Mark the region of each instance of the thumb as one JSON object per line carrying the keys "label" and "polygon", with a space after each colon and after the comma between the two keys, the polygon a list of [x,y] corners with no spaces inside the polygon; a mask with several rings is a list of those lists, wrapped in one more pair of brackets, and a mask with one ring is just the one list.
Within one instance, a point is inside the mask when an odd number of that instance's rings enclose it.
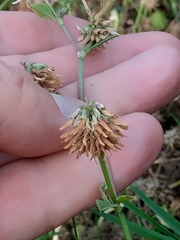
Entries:
{"label": "thumb", "polygon": [[83,105],[81,101],[63,96],[53,96],[34,82],[31,75],[21,68],[9,67],[3,63],[0,63],[0,151],[13,155],[21,157],[35,157],[44,155],[59,151],[63,148],[60,139],[60,133],[59,128],[65,123],[72,113],[76,110],[79,105]]}

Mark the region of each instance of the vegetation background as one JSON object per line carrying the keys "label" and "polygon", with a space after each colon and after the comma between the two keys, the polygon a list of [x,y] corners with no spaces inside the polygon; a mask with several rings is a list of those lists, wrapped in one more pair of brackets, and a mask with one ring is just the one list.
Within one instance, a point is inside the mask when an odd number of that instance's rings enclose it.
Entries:
{"label": "vegetation background", "polygon": [[[164,130],[164,144],[162,150],[154,164],[149,168],[147,172],[134,183],[136,186],[148,196],[165,209],[173,214],[176,219],[180,220],[180,97],[177,97],[175,100],[154,114],[161,124]],[[124,0],[120,1],[98,0],[87,1],[91,9],[96,13],[100,11],[105,5],[112,1],[113,5],[106,11],[103,17],[111,20],[111,26],[117,30],[121,34],[130,34],[138,32],[151,31],[165,31],[175,36],[180,39],[180,0]],[[111,223],[96,216],[90,211],[86,211],[76,216],[76,223],[80,240],[109,240],[124,239],[122,234],[118,226]],[[75,239],[73,232],[72,220],[57,229],[58,234],[55,236],[55,230],[37,239],[40,240],[71,240]],[[71,3],[71,10],[69,14],[87,19],[87,15],[83,8],[80,0],[73,0]],[[30,11],[26,6],[26,1],[24,0],[15,6],[9,5],[4,6],[5,10]],[[140,199],[137,203],[138,207],[149,214],[153,214]],[[134,217],[126,208],[125,211],[127,218],[133,220]],[[148,228],[151,227],[144,221],[142,225]],[[134,240],[142,238],[133,235]]]}

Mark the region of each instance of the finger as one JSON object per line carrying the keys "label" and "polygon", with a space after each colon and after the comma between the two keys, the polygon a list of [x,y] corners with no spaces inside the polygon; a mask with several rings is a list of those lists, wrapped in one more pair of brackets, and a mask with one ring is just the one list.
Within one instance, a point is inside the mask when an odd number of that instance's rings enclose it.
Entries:
{"label": "finger", "polygon": [[[37,52],[41,52],[51,50],[55,48],[64,46],[70,44],[69,40],[56,22],[51,20],[46,20],[41,18],[37,16],[33,13],[21,12],[13,12],[1,12],[0,19],[1,24],[0,39],[1,43],[0,48],[0,55],[24,54],[28,54]],[[113,64],[114,59],[114,55],[121,61],[128,59],[150,48],[157,46],[164,45],[171,46],[180,50],[179,40],[173,36],[169,34],[162,32],[149,32],[145,33],[141,33],[120,36],[119,40],[114,39],[108,43],[107,48],[106,53],[111,64]],[[75,24],[82,27],[88,22],[74,17],[69,16],[65,16],[64,21],[67,28],[75,41],[78,39],[78,32]],[[96,54],[101,56],[100,52]]]}
{"label": "finger", "polygon": [[[131,35],[127,35],[116,38],[109,42],[106,50],[102,51],[97,51],[93,53],[89,54],[85,60],[84,69],[84,77],[91,76],[104,71],[113,67],[143,52],[156,46],[165,45],[173,47],[180,50],[180,45],[179,40],[167,34],[149,32],[150,33],[143,33]],[[55,67],[56,71],[61,74],[64,80],[64,86],[78,80],[78,61],[77,56],[72,45],[65,45],[67,46],[60,47],[46,51],[36,53],[27,55],[22,55],[4,56],[0,57],[0,59],[9,65],[20,66],[20,62],[26,62],[30,63],[35,62],[43,63]],[[147,44],[143,44],[144,41]],[[34,44],[30,44],[31,46]]]}
{"label": "finger", "polygon": [[[180,92],[180,76],[179,72],[180,64],[180,51],[170,47],[163,46],[161,47],[157,47],[146,51],[129,60],[122,63],[108,70],[93,76],[85,78],[85,96],[89,101],[96,100],[103,104],[111,111],[121,115],[138,111],[143,111],[152,113],[160,108],[176,97]],[[61,89],[61,94],[77,98],[77,93],[75,89],[77,89],[77,83],[75,82]]]}
{"label": "finger", "polygon": [[[97,75],[92,78],[87,78],[85,82],[85,95],[90,100],[95,100],[99,101],[105,105],[107,109],[118,114],[122,115],[129,112],[140,111],[152,112],[156,110],[178,95],[180,86],[179,83],[179,51],[168,47],[161,47],[145,52],[130,60],[125,62],[113,69]],[[13,155],[30,157],[31,156],[38,156],[58,151],[62,149],[62,145],[59,139],[61,133],[57,130],[65,121],[62,117],[57,107],[52,99],[47,92],[40,88],[34,89],[35,83],[31,87],[32,79],[30,85],[24,84],[23,92],[13,87],[12,83],[8,79],[9,86],[2,86],[1,89],[9,89],[7,94],[5,90],[1,95],[2,99],[8,99],[0,101],[2,110],[2,117],[5,110],[4,116],[9,116],[3,126],[0,141],[0,150]],[[61,92],[66,95],[77,97],[77,84],[72,84],[61,89]],[[22,105],[18,104],[21,94],[27,92],[23,97]],[[10,108],[13,108],[12,113],[6,106],[8,101]],[[13,107],[18,106],[18,111]],[[8,77],[7,72],[3,75]],[[13,79],[13,75],[8,78]],[[20,78],[22,81],[22,74]],[[108,99],[106,93],[108,93]]]}
{"label": "finger", "polygon": [[[84,156],[77,160],[75,159],[75,155],[67,155],[67,150],[56,154],[33,160],[26,160],[14,162],[3,167],[0,172],[0,190],[1,194],[0,203],[0,235],[1,239],[9,239],[13,235],[13,240],[28,239],[33,239],[55,227],[63,223],[78,213],[86,209],[91,207],[95,204],[95,200],[100,197],[98,188],[104,182],[102,174],[99,166],[94,160],[90,161]],[[163,136],[162,130],[158,122],[148,114],[138,113],[125,116],[122,120],[129,123],[130,127],[122,141],[125,146],[122,150],[112,154],[109,158],[117,191],[121,191],[143,173],[153,162],[161,149]]]}
{"label": "finger", "polygon": [[[35,83],[32,78],[31,75],[17,68],[8,68],[5,64],[1,63],[0,66],[0,119],[0,151],[17,156],[27,156],[25,157],[40,156],[61,150],[63,147],[59,138],[60,134],[59,127],[67,121],[60,111],[57,105],[50,94]],[[60,104],[62,108],[67,108],[72,113],[76,110],[78,106],[82,104],[79,100],[60,97]]]}
{"label": "finger", "polygon": [[[70,44],[70,41],[64,33],[60,26],[54,21],[50,20],[46,20],[37,16],[35,13],[19,12],[13,12],[1,12],[0,18],[1,26],[0,36],[1,42],[0,51],[0,55],[25,54],[42,51],[46,51],[57,47],[65,45]],[[75,28],[75,23],[79,24],[80,26],[86,22],[74,17],[72,22],[71,16],[67,21],[65,20],[68,29],[71,22],[72,26],[69,30],[73,37],[76,42],[78,36],[78,32],[76,26]]]}
{"label": "finger", "polygon": [[19,159],[20,158],[15,156],[2,152],[0,152],[0,167],[4,165],[13,161],[15,161]]}

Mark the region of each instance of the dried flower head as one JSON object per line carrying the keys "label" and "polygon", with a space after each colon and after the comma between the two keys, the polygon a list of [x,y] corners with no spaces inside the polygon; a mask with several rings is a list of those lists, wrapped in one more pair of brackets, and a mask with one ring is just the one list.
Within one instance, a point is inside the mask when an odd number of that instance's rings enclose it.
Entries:
{"label": "dried flower head", "polygon": [[86,46],[87,45],[91,42],[92,44],[93,45],[97,43],[106,42],[104,41],[105,39],[109,40],[109,37],[115,37],[119,36],[117,32],[109,26],[109,21],[100,19],[93,19],[92,15],[91,17],[90,24],[89,24],[82,29],[81,28],[77,26],[78,29],[80,33],[80,37],[78,39],[81,43],[81,44]]}
{"label": "dried flower head", "polygon": [[77,40],[81,42],[82,46],[87,46],[89,43],[92,47],[94,45],[98,45],[95,47],[99,47],[104,48],[103,43],[111,39],[112,38],[119,36],[119,35],[114,29],[109,26],[110,21],[104,20],[100,18],[98,14],[95,17],[94,15],[90,10],[85,0],[82,0],[82,1],[84,5],[85,9],[89,16],[89,21],[90,23],[83,28],[80,28],[78,25],[77,28],[80,33],[79,39]]}
{"label": "dried flower head", "polygon": [[93,101],[93,102],[87,104],[78,108],[74,113],[69,121],[63,126],[59,129],[62,130],[68,128],[68,131],[61,135],[61,139],[66,143],[67,143],[64,149],[70,149],[70,154],[78,150],[77,157],[78,158],[85,153],[88,157],[91,153],[91,159],[105,155],[106,150],[111,152],[111,150],[115,151],[122,148],[123,144],[119,140],[125,135],[121,132],[128,129],[127,123],[117,120],[117,115],[113,114],[106,110],[104,106],[98,102]]}
{"label": "dried flower head", "polygon": [[53,92],[62,85],[62,83],[61,76],[56,74],[55,72],[55,68],[43,64],[37,63],[31,63],[31,64],[24,62],[25,63],[20,63],[24,66],[25,70],[32,74],[35,82],[41,86],[43,88],[44,88],[50,92]]}

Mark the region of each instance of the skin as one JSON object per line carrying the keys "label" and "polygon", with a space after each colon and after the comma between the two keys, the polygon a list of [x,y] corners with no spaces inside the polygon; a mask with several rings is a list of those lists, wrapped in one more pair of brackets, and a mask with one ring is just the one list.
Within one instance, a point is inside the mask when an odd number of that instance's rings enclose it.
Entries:
{"label": "skin", "polygon": [[[33,239],[59,225],[78,213],[94,205],[96,199],[100,197],[98,188],[104,181],[99,165],[83,156],[79,160],[74,159],[77,153],[70,155],[65,151],[59,138],[60,134],[59,129],[67,120],[62,114],[49,93],[34,83],[31,76],[25,72],[19,62],[40,62],[46,64],[53,65],[58,73],[62,74],[64,81],[63,86],[60,91],[63,95],[73,97],[75,102],[77,97],[77,59],[75,51],[66,36],[55,22],[42,19],[32,13],[10,12],[1,12],[0,17],[0,113],[0,209],[0,239],[12,239],[16,240],[27,239]],[[122,116],[121,119],[130,125],[129,130],[125,132],[126,137],[121,140],[125,147],[121,150],[109,156],[110,163],[117,191],[119,192],[140,176],[153,163],[161,149],[163,138],[163,132],[159,123],[150,115],[175,98],[180,92],[180,44],[178,39],[166,33],[152,32],[121,36],[109,42],[106,50],[90,54],[86,60],[84,72],[85,80],[85,95],[89,101],[96,100],[105,105],[108,110]],[[78,18],[65,17],[65,24],[75,40],[79,36],[74,24],[82,26],[86,23]]]}

